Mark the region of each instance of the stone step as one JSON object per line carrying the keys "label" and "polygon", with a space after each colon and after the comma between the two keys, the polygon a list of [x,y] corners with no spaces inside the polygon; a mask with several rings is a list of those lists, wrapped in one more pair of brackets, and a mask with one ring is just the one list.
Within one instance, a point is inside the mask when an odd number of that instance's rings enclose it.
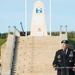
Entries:
{"label": "stone step", "polygon": [[[51,74],[55,75],[56,73],[53,68],[52,64],[54,57],[54,55],[57,49],[58,50],[60,46],[59,40],[60,41],[59,37],[51,37],[47,36],[49,37],[22,37],[18,38],[17,47],[17,56],[16,54],[17,58],[17,59],[15,63],[15,75],[51,75]],[[57,40],[58,38],[58,42]]]}
{"label": "stone step", "polygon": [[[55,71],[54,73],[25,73],[25,75],[57,75]],[[14,75],[24,75],[24,72],[19,74],[17,73]]]}

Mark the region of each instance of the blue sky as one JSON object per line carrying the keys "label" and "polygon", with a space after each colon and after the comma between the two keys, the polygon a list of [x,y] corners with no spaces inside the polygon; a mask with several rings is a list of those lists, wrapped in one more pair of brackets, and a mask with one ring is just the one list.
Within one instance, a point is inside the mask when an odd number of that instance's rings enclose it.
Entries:
{"label": "blue sky", "polygon": [[[8,31],[8,26],[11,26],[11,32],[13,29],[12,27],[15,26],[21,31],[20,21],[21,22],[22,22],[25,29],[25,0],[0,0],[0,33],[3,33]],[[60,29],[60,25],[64,26],[63,27],[63,32],[65,29],[65,25],[69,26],[68,27],[68,31],[75,31],[75,0],[52,0],[52,31],[59,31]],[[33,7],[35,1],[38,1],[36,0],[27,0],[28,2],[28,6],[27,6],[28,8],[27,13],[28,11],[28,16],[27,14],[28,20],[28,30],[31,30],[31,22]],[[47,29],[49,32],[50,28],[50,17],[49,19],[50,13],[50,9],[49,4],[50,6],[50,0],[42,0],[40,1],[44,2],[45,8],[46,17],[47,25]]]}

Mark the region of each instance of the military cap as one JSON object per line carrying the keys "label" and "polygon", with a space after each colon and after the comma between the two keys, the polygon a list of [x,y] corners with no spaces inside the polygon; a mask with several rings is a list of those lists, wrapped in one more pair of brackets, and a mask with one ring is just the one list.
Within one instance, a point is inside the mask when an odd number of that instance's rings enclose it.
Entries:
{"label": "military cap", "polygon": [[69,44],[69,41],[67,40],[62,40],[61,43]]}

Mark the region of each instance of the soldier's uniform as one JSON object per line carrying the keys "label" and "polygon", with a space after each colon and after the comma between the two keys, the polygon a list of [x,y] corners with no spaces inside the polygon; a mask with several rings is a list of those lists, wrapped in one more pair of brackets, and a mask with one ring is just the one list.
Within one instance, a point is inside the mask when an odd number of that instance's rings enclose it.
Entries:
{"label": "soldier's uniform", "polygon": [[[62,70],[60,69],[57,70],[57,75],[67,75],[67,69],[65,67],[70,67],[74,67],[75,65],[75,51],[70,49],[67,49],[67,54],[64,54],[64,53],[63,49],[61,49],[57,51],[55,55],[54,61],[53,62],[53,66],[56,67],[64,67],[63,69]],[[69,69],[69,75],[74,75],[74,73],[73,69]]]}

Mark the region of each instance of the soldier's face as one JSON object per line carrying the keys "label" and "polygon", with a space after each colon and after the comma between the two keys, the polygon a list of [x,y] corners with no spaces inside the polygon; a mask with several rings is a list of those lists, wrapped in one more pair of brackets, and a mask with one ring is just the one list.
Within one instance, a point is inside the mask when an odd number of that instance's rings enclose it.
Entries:
{"label": "soldier's face", "polygon": [[69,44],[62,43],[61,45],[63,50],[67,49],[69,45]]}

